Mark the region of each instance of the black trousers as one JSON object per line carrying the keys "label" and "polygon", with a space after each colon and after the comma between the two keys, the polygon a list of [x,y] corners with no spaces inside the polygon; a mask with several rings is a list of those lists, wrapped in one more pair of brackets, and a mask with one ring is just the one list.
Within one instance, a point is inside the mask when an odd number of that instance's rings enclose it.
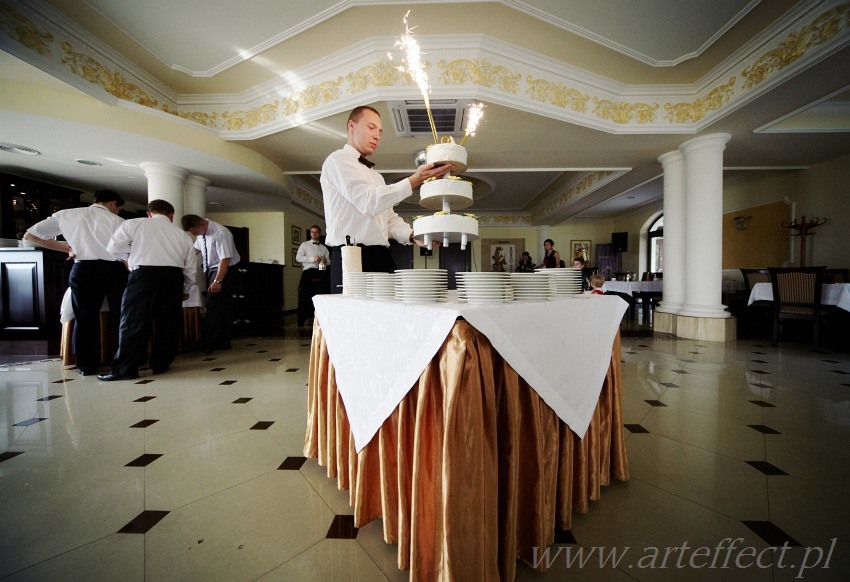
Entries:
{"label": "black trousers", "polygon": [[304,324],[308,318],[313,317],[314,311],[314,306],[312,300],[313,296],[320,294],[326,294],[330,292],[330,274],[328,270],[320,270],[316,268],[310,268],[302,271],[298,289],[298,312],[297,317],[299,326]]}
{"label": "black trousers", "polygon": [[122,261],[87,260],[75,262],[69,277],[69,285],[71,289],[71,298],[75,319],[72,341],[72,350],[75,355],[78,369],[94,370],[100,362],[100,313],[105,297],[108,303],[114,326],[110,331],[115,332],[121,311],[122,295],[127,284],[128,270]]}
{"label": "black trousers", "polygon": [[[390,273],[395,272],[396,266],[389,248],[380,245],[370,246],[359,245],[362,250],[362,272],[385,272]],[[330,271],[331,293],[342,293],[342,282],[343,284],[341,246],[329,247],[330,255]]]}
{"label": "black trousers", "polygon": [[[182,314],[183,274],[181,267],[139,267],[130,273],[126,289],[123,296],[119,334],[119,347],[112,363],[112,372],[122,375],[137,374],[139,366],[149,359],[151,369],[165,371],[174,360],[178,351]],[[150,357],[148,359],[148,347],[151,343]]]}
{"label": "black trousers", "polygon": [[[238,270],[235,265],[230,265],[226,276],[222,282],[221,290],[217,293],[207,293],[205,307],[206,312],[202,329],[201,350],[207,350],[219,349],[229,347],[232,335],[232,325],[234,317],[234,296],[238,275]],[[208,283],[216,280],[218,268],[208,271]]]}

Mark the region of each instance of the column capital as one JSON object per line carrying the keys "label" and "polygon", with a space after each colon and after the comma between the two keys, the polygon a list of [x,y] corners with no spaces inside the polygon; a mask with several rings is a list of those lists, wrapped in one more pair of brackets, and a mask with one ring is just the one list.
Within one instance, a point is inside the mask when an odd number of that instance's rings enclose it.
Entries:
{"label": "column capital", "polygon": [[182,182],[186,178],[188,171],[180,167],[157,162],[142,162],[138,165],[145,171],[146,176],[158,175],[165,176],[169,176],[177,179]]}
{"label": "column capital", "polygon": [[205,189],[211,184],[211,180],[201,176],[195,175],[187,175],[185,179],[185,186],[193,188]]}
{"label": "column capital", "polygon": [[679,150],[686,155],[701,149],[724,149],[726,144],[731,140],[731,134],[725,133],[719,133],[702,136],[686,141],[679,146]]}
{"label": "column capital", "polygon": [[678,161],[683,161],[684,157],[681,151],[677,150],[674,150],[661,155],[656,159],[663,166],[670,163]]}

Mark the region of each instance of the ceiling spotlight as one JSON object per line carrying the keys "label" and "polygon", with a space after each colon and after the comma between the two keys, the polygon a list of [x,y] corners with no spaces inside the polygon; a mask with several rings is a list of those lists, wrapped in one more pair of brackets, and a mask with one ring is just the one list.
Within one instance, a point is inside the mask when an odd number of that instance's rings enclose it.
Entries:
{"label": "ceiling spotlight", "polygon": [[210,206],[219,206],[222,204],[219,202],[208,202],[207,204]]}
{"label": "ceiling spotlight", "polygon": [[103,165],[99,162],[91,160],[79,159],[75,161],[83,165],[92,166],[100,166]]}
{"label": "ceiling spotlight", "polygon": [[31,156],[36,156],[41,155],[41,152],[37,150],[28,147],[10,143],[6,143],[0,142],[0,150],[5,152]]}

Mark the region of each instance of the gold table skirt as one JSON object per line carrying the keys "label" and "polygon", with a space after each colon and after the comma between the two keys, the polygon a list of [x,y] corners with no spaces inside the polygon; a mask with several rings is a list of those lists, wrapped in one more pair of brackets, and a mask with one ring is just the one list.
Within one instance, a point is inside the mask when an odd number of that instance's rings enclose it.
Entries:
{"label": "gold table skirt", "polygon": [[597,500],[612,477],[622,481],[629,479],[621,404],[620,339],[618,334],[612,347],[612,356],[600,398],[584,440],[575,435],[497,353],[485,336],[465,321],[458,321],[416,384],[361,453],[356,453],[344,406],[336,387],[334,371],[319,324],[314,324],[308,383],[308,422],[304,453],[326,467],[328,477],[337,479],[340,490],[348,490],[357,528],[382,517],[385,542],[398,544],[398,567],[410,571],[410,580],[514,580],[517,557],[532,565],[534,547],[542,548],[554,542],[555,528],[570,529],[573,510],[585,514],[590,500]]}
{"label": "gold table skirt", "polygon": [[[110,362],[118,347],[117,328],[117,322],[111,322],[109,311],[100,311],[100,362]],[[184,350],[187,346],[199,342],[201,333],[201,307],[182,307],[183,316],[179,349]],[[76,360],[72,350],[72,341],[74,325],[74,319],[62,324],[62,331],[60,345],[60,356],[65,365],[76,365]]]}

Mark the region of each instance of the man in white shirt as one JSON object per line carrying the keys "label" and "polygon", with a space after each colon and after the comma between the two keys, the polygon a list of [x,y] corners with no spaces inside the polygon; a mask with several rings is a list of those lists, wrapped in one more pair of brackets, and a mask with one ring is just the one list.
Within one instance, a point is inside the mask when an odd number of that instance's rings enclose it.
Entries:
{"label": "man in white shirt", "polygon": [[299,297],[297,318],[299,327],[306,324],[307,319],[313,317],[314,309],[312,297],[318,294],[330,293],[329,272],[326,268],[330,259],[328,248],[320,242],[321,228],[317,225],[312,225],[310,229],[310,240],[301,243],[296,254],[296,260],[302,264],[302,273],[298,289]]}
{"label": "man in white shirt", "polygon": [[202,267],[208,279],[205,307],[205,315],[200,350],[209,355],[214,349],[230,349],[234,306],[234,294],[238,270],[233,268],[240,262],[240,256],[236,249],[233,236],[227,227],[194,214],[183,215],[181,222],[182,228],[196,237],[194,244],[195,249],[202,257]]}
{"label": "man in white shirt", "polygon": [[380,173],[372,169],[373,164],[364,157],[375,153],[382,134],[381,114],[369,106],[359,106],[352,111],[347,122],[348,140],[343,148],[331,153],[324,162],[320,180],[322,186],[327,232],[326,242],[331,252],[331,293],[341,293],[342,277],[342,263],[339,248],[347,242],[346,236],[362,247],[362,266],[364,272],[393,272],[395,265],[389,250],[389,237],[403,244],[410,244],[413,240],[413,229],[392,210],[395,205],[411,195],[413,190],[429,178],[441,177],[453,169],[451,164],[435,167],[433,163],[419,166],[414,174],[388,187]]}
{"label": "man in white shirt", "polygon": [[166,200],[153,200],[148,205],[148,218],[128,219],[113,235],[107,248],[115,257],[127,261],[130,273],[122,304],[118,351],[113,359],[111,373],[97,376],[103,382],[138,378],[138,367],[148,359],[148,346],[151,345],[149,363],[154,375],[165,372],[174,360],[178,351],[180,324],[182,317],[182,301],[186,299],[196,274],[196,258],[191,238],[173,223],[174,207]]}
{"label": "man in white shirt", "polygon": [[[124,204],[123,197],[111,190],[95,191],[93,204],[89,207],[61,210],[30,228],[25,232],[24,239],[42,247],[66,253],[75,261],[68,278],[75,321],[72,342],[72,350],[76,358],[77,369],[82,376],[95,374],[100,360],[100,313],[105,297],[115,323],[112,330],[117,332],[117,322],[120,315],[121,299],[127,280],[128,272],[123,262],[113,257],[106,247],[112,235],[125,221],[117,215]],[[65,241],[55,239],[61,234]]]}

